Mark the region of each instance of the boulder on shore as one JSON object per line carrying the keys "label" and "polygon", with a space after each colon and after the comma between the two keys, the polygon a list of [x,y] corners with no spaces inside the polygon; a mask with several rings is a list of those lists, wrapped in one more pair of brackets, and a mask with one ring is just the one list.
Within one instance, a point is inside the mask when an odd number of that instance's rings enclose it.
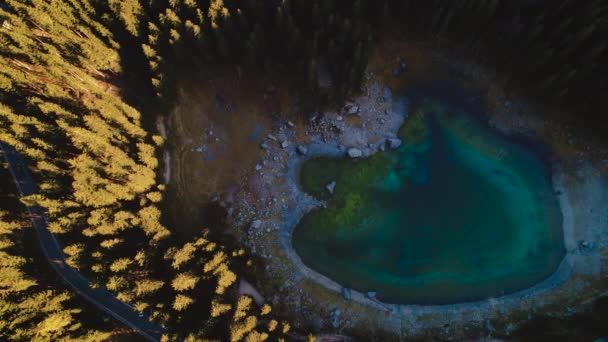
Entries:
{"label": "boulder on shore", "polygon": [[390,149],[396,149],[400,147],[402,143],[401,139],[395,138],[388,138],[386,141]]}
{"label": "boulder on shore", "polygon": [[302,145],[298,145],[297,148],[297,152],[301,155],[306,155],[308,151],[307,147],[306,147]]}
{"label": "boulder on shore", "polygon": [[363,154],[361,150],[356,148],[349,148],[347,151],[348,156],[351,158],[358,158],[362,157]]}
{"label": "boulder on shore", "polygon": [[352,299],[352,295],[350,289],[343,287],[341,290],[341,294],[344,299],[346,300],[350,300]]}
{"label": "boulder on shore", "polygon": [[359,110],[360,108],[357,104],[350,102],[344,106],[343,111],[346,115],[355,115],[359,114]]}
{"label": "boulder on shore", "polygon": [[330,323],[333,328],[339,328],[341,310],[340,309],[336,309],[330,312]]}
{"label": "boulder on shore", "polygon": [[337,185],[336,181],[334,181],[330,182],[330,183],[326,185],[326,190],[331,194],[333,194],[335,189],[336,183]]}
{"label": "boulder on shore", "polygon": [[260,228],[262,224],[262,221],[258,219],[255,219],[251,224],[250,229],[256,230]]}

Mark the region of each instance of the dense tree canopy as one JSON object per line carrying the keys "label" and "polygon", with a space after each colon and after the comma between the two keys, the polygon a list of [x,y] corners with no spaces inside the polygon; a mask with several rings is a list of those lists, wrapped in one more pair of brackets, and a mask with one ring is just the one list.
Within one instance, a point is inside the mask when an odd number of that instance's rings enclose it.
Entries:
{"label": "dense tree canopy", "polygon": [[[0,139],[13,146],[27,158],[40,189],[36,194],[22,199],[26,205],[39,205],[47,209],[50,229],[66,244],[64,250],[68,263],[87,276],[95,286],[105,287],[155,321],[170,326],[170,340],[179,336],[190,336],[190,340],[206,337],[227,338],[232,324],[231,305],[218,308],[211,303],[230,303],[233,293],[226,290],[234,287],[238,275],[231,269],[234,263],[244,263],[246,257],[229,258],[230,252],[208,239],[205,232],[200,238],[177,247],[169,229],[162,224],[162,213],[158,206],[165,188],[156,182],[156,149],[160,140],[145,131],[139,111],[125,103],[116,84],[116,76],[121,73],[120,46],[111,32],[117,29],[108,23],[121,23],[134,40],[145,20],[140,10],[145,6],[136,1],[104,4],[78,0],[64,1],[7,1],[7,6],[0,7]],[[1,251],[3,269],[2,306],[7,318],[3,323],[12,324],[1,332],[12,339],[21,340],[45,336],[45,340],[55,340],[77,334],[81,339],[102,340],[108,336],[97,332],[84,336],[75,317],[79,310],[62,306],[71,295],[46,291],[22,295],[37,283],[21,274],[20,268],[25,259],[5,252]],[[262,328],[250,324],[239,328],[243,338],[253,334],[265,334]],[[180,21],[169,8],[161,21],[167,23]],[[10,234],[15,227],[10,223],[2,222],[3,234]],[[121,14],[117,20],[110,20],[107,16],[113,13]],[[10,240],[4,239],[3,248],[12,246]]]}
{"label": "dense tree canopy", "polygon": [[92,342],[106,340],[113,334],[88,328],[80,322],[81,310],[72,302],[73,294],[63,291],[57,291],[41,284],[29,274],[26,268],[31,268],[31,259],[23,257],[22,236],[22,230],[27,226],[15,219],[14,215],[0,210],[0,339],[8,341],[52,341],[63,340],[70,341],[75,340]]}
{"label": "dense tree canopy", "polygon": [[386,31],[400,30],[410,36],[431,41],[444,40],[478,60],[500,70],[532,95],[554,104],[568,104],[575,112],[593,116],[595,109],[605,104],[602,94],[608,89],[608,66],[602,61],[608,57],[607,43],[604,38],[608,33],[608,9],[602,0],[516,1],[480,0],[457,1],[435,0],[430,1],[362,0],[351,1],[339,0],[314,1],[280,0],[249,2],[230,0],[192,0],[188,1],[156,1],[142,4],[140,18],[147,18],[147,23],[140,21],[138,33],[143,51],[148,60],[152,83],[160,97],[171,99],[176,70],[206,63],[235,63],[249,68],[271,70],[274,64],[292,65],[299,76],[303,76],[312,90],[317,90],[322,70],[328,70],[333,84],[329,95],[336,100],[351,92],[358,91],[374,39]]}

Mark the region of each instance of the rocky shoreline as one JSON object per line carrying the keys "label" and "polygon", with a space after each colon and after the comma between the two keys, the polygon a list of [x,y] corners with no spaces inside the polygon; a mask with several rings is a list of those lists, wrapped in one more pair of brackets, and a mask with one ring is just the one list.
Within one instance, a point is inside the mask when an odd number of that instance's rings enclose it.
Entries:
{"label": "rocky shoreline", "polygon": [[[551,315],[567,315],[586,308],[590,298],[599,294],[593,287],[594,281],[599,279],[608,264],[608,236],[608,230],[599,213],[608,208],[597,208],[608,205],[608,183],[590,163],[579,165],[575,175],[569,173],[558,158],[552,166],[552,179],[562,212],[566,255],[556,271],[548,278],[530,288],[486,300],[446,305],[398,305],[380,302],[372,296],[352,290],[345,291],[339,284],[304,265],[291,244],[291,233],[303,215],[323,203],[302,192],[297,183],[299,168],[305,160],[321,156],[338,157],[349,155],[354,158],[364,157],[386,149],[388,139],[392,139],[408,114],[408,101],[403,98],[393,99],[392,92],[377,81],[368,85],[367,92],[340,111],[325,113],[321,119],[311,116],[311,124],[304,133],[305,139],[298,139],[293,123],[284,125],[276,135],[276,144],[271,138],[261,147],[268,152],[249,182],[250,196],[243,196],[238,206],[246,214],[236,218],[235,223],[249,227],[243,239],[251,248],[252,252],[266,260],[265,274],[262,278],[271,288],[281,284],[272,300],[288,311],[301,312],[306,324],[339,329],[369,325],[369,329],[385,331],[400,336],[420,336],[432,331],[438,336],[453,337],[466,337],[473,331],[507,334],[538,312]],[[513,122],[490,118],[489,124],[506,135],[518,134],[526,126],[508,125]],[[305,285],[307,279],[322,287]],[[316,297],[324,298],[319,308]],[[594,207],[597,214],[591,215]]]}

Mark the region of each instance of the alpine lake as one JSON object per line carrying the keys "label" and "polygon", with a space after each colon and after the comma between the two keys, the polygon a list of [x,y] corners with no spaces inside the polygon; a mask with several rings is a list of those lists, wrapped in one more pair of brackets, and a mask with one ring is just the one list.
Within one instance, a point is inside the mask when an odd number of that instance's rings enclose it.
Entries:
{"label": "alpine lake", "polygon": [[[303,217],[293,231],[292,243],[298,255],[307,266],[346,287],[363,292],[374,291],[378,299],[388,303],[434,305],[466,302],[491,298],[529,288],[551,275],[565,256],[561,212],[552,185],[549,168],[534,151],[495,132],[469,113],[438,101],[430,101],[414,107],[397,134],[403,143],[397,148],[359,159],[317,157],[304,162],[299,173],[299,183],[304,191],[325,203],[323,208],[314,209]],[[331,195],[326,186],[332,182],[337,183]]]}

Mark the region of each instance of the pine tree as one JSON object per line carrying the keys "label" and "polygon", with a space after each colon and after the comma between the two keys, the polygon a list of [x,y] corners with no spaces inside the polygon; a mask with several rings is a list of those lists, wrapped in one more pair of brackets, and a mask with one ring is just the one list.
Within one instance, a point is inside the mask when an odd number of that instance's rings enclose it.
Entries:
{"label": "pine tree", "polygon": [[109,4],[115,15],[121,19],[127,30],[134,36],[139,36],[139,28],[142,15],[143,8],[139,0],[110,0]]}
{"label": "pine tree", "polygon": [[175,252],[175,253],[173,257],[172,267],[177,270],[179,270],[182,265],[190,260],[194,257],[194,253],[196,250],[196,246],[193,245],[195,244],[190,243],[186,243],[182,248]]}
{"label": "pine tree", "polygon": [[172,282],[172,286],[174,290],[179,292],[194,289],[194,288],[199,280],[199,278],[187,273],[180,273],[174,278]]}
{"label": "pine tree", "polygon": [[180,294],[176,296],[176,297],[173,304],[173,309],[177,311],[182,311],[189,307],[194,301],[193,300],[193,299],[187,296]]}

